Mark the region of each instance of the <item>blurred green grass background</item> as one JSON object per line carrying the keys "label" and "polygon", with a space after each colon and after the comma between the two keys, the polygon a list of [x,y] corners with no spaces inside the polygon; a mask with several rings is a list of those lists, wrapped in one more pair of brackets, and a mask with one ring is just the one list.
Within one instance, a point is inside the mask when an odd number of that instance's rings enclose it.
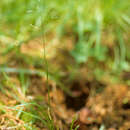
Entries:
{"label": "blurred green grass background", "polygon": [[[130,8],[130,4],[129,0],[73,0],[1,0],[0,3],[0,68],[0,72],[4,73],[4,81],[0,84],[3,86],[10,86],[10,84],[6,84],[6,80],[9,81],[9,77],[3,72],[12,72],[20,74],[20,78],[19,79],[21,83],[23,93],[26,95],[28,78],[23,74],[34,74],[42,76],[48,75],[50,79],[54,80],[59,87],[60,85],[62,89],[67,92],[70,93],[65,86],[61,83],[60,79],[62,76],[62,67],[57,67],[51,63],[51,65],[46,62],[45,54],[50,52],[43,53],[43,57],[33,55],[31,56],[24,55],[21,51],[21,47],[25,44],[25,46],[31,41],[42,36],[49,40],[50,44],[55,38],[59,40],[58,46],[62,46],[64,39],[69,39],[71,35],[75,39],[70,42],[73,44],[73,48],[71,50],[67,49],[65,55],[70,54],[65,61],[64,59],[64,64],[69,71],[69,75],[68,79],[72,80],[74,75],[82,68],[82,65],[87,65],[88,69],[89,69],[95,74],[97,79],[102,76],[104,72],[117,75],[121,72],[130,70]],[[50,129],[54,130],[53,122],[47,114],[39,112],[41,117],[46,116],[48,120],[42,123]],[[11,68],[11,60],[16,59],[18,65],[20,57],[22,59],[21,68]],[[40,118],[35,116],[34,110],[29,110],[30,115],[28,120],[33,123],[32,118]],[[56,34],[52,38],[48,38],[48,34]],[[51,46],[51,52],[55,51],[55,47]],[[30,68],[25,66],[24,62],[30,65]],[[15,91],[16,87],[11,87],[11,91]],[[5,92],[4,87],[0,87],[2,92]],[[20,101],[23,105],[31,106],[29,104],[25,104]],[[34,50],[40,47],[34,46]],[[14,59],[10,58],[13,53]],[[75,61],[72,62],[68,61],[72,59],[71,58]],[[36,70],[30,70],[31,66],[34,69]],[[27,112],[23,116],[27,117]],[[68,41],[67,45],[68,47],[70,43]],[[50,68],[48,74],[48,65]],[[40,70],[44,69],[45,73]],[[45,64],[45,68],[41,65]],[[40,44],[43,44],[42,40]],[[61,56],[61,53],[57,54]],[[3,60],[4,57],[7,60]],[[12,95],[17,99],[16,96]]]}
{"label": "blurred green grass background", "polygon": [[[71,54],[79,64],[87,61],[89,57],[94,57],[98,61],[104,61],[109,59],[109,55],[107,55],[108,49],[111,47],[114,54],[114,68],[119,68],[123,70],[128,70],[128,64],[126,59],[130,59],[130,54],[128,50],[129,46],[130,14],[130,5],[129,0],[121,1],[123,0],[110,0],[109,2],[105,0],[80,0],[74,1],[76,0],[69,0],[65,1],[55,0],[54,1],[48,0],[2,0],[0,7],[0,35],[1,39],[6,39],[1,41],[7,43],[6,46],[6,50],[3,52],[10,52],[15,46],[19,46],[26,41],[33,39],[33,38],[48,32],[52,32],[56,33],[56,37],[60,38],[66,34],[68,30],[77,38],[75,46]],[[16,43],[12,45],[6,38],[10,38],[16,41]],[[106,43],[106,45],[103,44]]]}

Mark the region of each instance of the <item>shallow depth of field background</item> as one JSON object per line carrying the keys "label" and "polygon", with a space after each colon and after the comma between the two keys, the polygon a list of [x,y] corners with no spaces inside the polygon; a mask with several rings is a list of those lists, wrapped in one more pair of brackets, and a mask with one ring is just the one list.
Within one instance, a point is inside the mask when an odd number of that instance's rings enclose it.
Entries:
{"label": "shallow depth of field background", "polygon": [[57,130],[61,129],[66,130],[120,130],[126,130],[130,129],[129,125],[130,119],[130,4],[129,0],[57,0],[1,0],[0,3],[0,129],[23,130]]}

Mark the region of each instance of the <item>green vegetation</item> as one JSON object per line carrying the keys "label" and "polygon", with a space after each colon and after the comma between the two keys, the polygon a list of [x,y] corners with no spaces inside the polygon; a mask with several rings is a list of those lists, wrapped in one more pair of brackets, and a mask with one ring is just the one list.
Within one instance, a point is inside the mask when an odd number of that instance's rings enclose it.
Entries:
{"label": "green vegetation", "polygon": [[[130,4],[129,0],[66,0],[1,0],[0,9],[0,93],[4,94],[2,99],[0,95],[0,116],[5,121],[1,123],[0,129],[13,128],[20,130],[38,130],[44,127],[50,130],[61,129],[57,124],[56,118],[52,107],[50,93],[52,90],[51,84],[55,84],[57,88],[63,90],[68,95],[73,96],[71,90],[68,86],[78,78],[82,81],[83,79],[88,80],[88,77],[103,82],[107,80],[102,77],[109,77],[108,82],[122,82],[130,86],[129,80],[124,81],[120,76],[125,72],[129,72],[130,68],[130,37]],[[46,92],[42,95],[35,87],[45,87],[49,90],[43,90]],[[87,72],[82,77],[82,69],[87,68]],[[73,130],[74,120],[70,125],[70,129]],[[44,94],[48,93],[48,98]],[[39,81],[35,83],[35,79]],[[74,128],[78,130],[78,127]]]}

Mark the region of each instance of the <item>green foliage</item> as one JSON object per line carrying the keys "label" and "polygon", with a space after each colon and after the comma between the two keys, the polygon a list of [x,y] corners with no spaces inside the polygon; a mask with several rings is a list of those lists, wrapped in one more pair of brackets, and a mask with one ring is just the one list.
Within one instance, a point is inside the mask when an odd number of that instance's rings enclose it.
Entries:
{"label": "green foliage", "polygon": [[[55,1],[45,0],[46,1],[40,0],[18,0],[20,1],[12,0],[2,0],[0,7],[0,22],[1,36],[11,37],[16,40],[14,44],[7,44],[7,48],[4,52],[5,55],[12,50],[14,51],[14,48],[20,45],[25,41],[49,31],[53,31],[57,33],[57,35],[62,36],[66,30],[66,26],[68,26],[77,33],[78,37],[78,41],[73,51],[72,50],[72,55],[78,63],[86,62],[89,57],[95,57],[99,61],[103,61],[107,60],[106,54],[107,50],[106,47],[102,46],[102,37],[108,37],[103,35],[103,31],[109,32],[110,29],[114,30],[115,33],[117,29],[122,31],[122,36],[117,37],[116,40],[118,42],[123,41],[123,37],[124,33],[129,31],[130,18],[129,13],[130,12],[129,5],[130,5],[129,0],[122,1],[120,0],[110,0],[109,2],[105,0],[101,0],[93,1],[95,0],[77,1],[71,0],[65,1],[53,0]],[[123,52],[124,61],[126,56],[127,52],[120,48],[121,56]],[[124,63],[123,61],[123,66],[125,66]],[[125,48],[125,44],[124,46],[123,48]]]}
{"label": "green foliage", "polygon": [[94,48],[90,45],[92,44],[90,43],[80,42],[82,43],[78,43],[76,44],[74,49],[71,53],[74,58],[75,58],[78,63],[83,63],[89,60],[87,59],[90,57],[94,57],[98,60],[100,61],[104,61],[106,58],[106,54],[107,48],[101,45],[100,44],[99,52],[95,51],[96,48]]}
{"label": "green foliage", "polygon": [[[77,119],[77,117],[75,116],[72,121],[71,123],[70,130],[78,130],[79,126],[80,125],[74,126],[74,124]],[[74,127],[76,128],[73,128]]]}

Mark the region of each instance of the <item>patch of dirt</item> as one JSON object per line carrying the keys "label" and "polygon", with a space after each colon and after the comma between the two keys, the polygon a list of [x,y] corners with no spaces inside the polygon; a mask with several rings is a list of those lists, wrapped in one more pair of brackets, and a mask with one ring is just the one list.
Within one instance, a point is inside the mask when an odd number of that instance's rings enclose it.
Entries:
{"label": "patch of dirt", "polygon": [[78,111],[79,110],[83,107],[85,106],[87,99],[88,95],[89,97],[88,93],[88,89],[86,87],[87,91],[83,91],[81,88],[80,83],[76,82],[74,83],[73,84],[71,88],[71,91],[73,95],[73,96],[66,95],[65,98],[65,103],[68,109],[73,109],[74,111]]}

